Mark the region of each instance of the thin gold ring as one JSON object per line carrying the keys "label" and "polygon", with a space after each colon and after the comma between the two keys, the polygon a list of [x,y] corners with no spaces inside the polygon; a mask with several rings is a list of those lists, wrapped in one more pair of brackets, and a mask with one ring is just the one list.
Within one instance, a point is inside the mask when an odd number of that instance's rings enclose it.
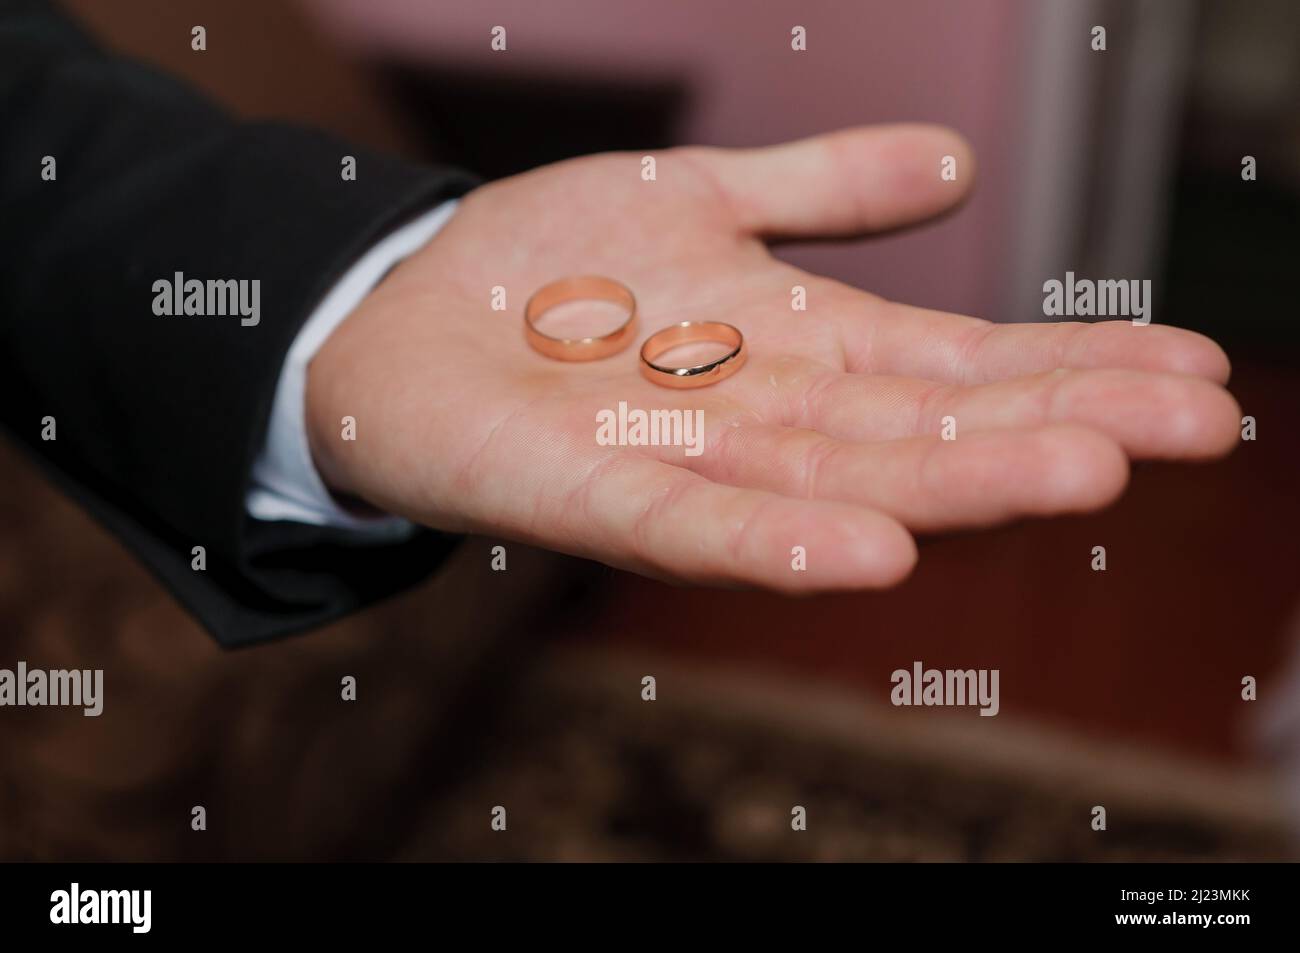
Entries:
{"label": "thin gold ring", "polygon": [[[529,345],[544,355],[561,361],[587,361],[601,359],[623,350],[635,338],[637,313],[635,297],[627,287],[615,280],[599,276],[578,276],[564,278],[550,283],[537,290],[527,302],[524,311],[525,334]],[[607,301],[618,305],[627,311],[627,319],[615,329],[602,336],[575,338],[559,338],[548,335],[537,329],[535,323],[545,312],[561,304],[578,300],[594,300]]]}
{"label": "thin gold ring", "polygon": [[[707,386],[718,382],[732,375],[744,365],[747,355],[743,335],[736,327],[725,323],[708,321],[699,322],[685,321],[657,331],[646,340],[640,352],[642,374],[649,380],[661,386],[681,389]],[[731,346],[731,351],[716,360],[695,366],[675,368],[654,363],[660,355],[680,345],[701,342],[715,342]]]}

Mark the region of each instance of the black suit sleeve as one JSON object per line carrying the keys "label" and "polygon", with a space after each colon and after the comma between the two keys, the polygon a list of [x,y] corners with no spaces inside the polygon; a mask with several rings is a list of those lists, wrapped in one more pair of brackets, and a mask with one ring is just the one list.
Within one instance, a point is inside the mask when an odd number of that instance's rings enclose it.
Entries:
{"label": "black suit sleeve", "polygon": [[[0,1],[0,421],[47,465],[52,477],[125,542],[224,645],[245,644],[317,625],[416,581],[436,565],[455,540],[425,531],[403,544],[367,544],[347,532],[249,518],[244,503],[253,461],[262,443],[281,366],[300,325],[332,283],[365,249],[402,222],[475,184],[456,170],[424,168],[361,151],[319,133],[280,124],[235,122],[183,85],[142,66],[106,55],[45,3]],[[260,321],[246,327],[239,317],[155,315],[153,283],[178,272],[189,278],[260,280]],[[356,156],[357,179],[342,180],[344,155]],[[196,546],[206,549],[206,571],[191,568]]]}

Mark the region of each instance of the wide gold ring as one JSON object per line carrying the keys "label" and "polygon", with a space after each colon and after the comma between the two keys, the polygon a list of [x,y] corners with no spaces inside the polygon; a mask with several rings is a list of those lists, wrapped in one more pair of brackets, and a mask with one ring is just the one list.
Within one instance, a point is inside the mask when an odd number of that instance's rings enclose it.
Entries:
{"label": "wide gold ring", "polygon": [[[564,361],[587,361],[601,359],[623,350],[636,336],[636,303],[632,292],[619,282],[599,276],[578,276],[561,279],[544,286],[533,294],[526,304],[524,311],[525,334],[529,345],[545,356]],[[627,319],[617,328],[604,336],[576,338],[557,338],[541,332],[535,322],[547,311],[561,304],[577,300],[597,300],[615,303],[627,311]]]}
{"label": "wide gold ring", "polygon": [[[685,321],[668,327],[654,333],[645,341],[640,351],[642,375],[658,385],[673,388],[694,388],[714,384],[732,375],[742,367],[747,357],[743,336],[738,329],[726,323],[706,321],[702,322]],[[660,355],[682,344],[714,342],[730,346],[731,350],[720,358],[700,365],[675,368],[654,363]]]}

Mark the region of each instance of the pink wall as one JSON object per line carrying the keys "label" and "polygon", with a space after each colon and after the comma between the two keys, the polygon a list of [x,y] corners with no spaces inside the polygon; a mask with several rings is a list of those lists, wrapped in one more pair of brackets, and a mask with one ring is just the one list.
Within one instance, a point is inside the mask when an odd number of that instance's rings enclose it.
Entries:
{"label": "pink wall", "polygon": [[[895,299],[995,318],[1005,305],[1011,217],[1007,210],[1018,172],[1026,0],[676,0],[490,0],[470,3],[445,0],[306,0],[340,41],[360,51],[490,70],[508,55],[512,70],[558,69],[567,74],[681,76],[689,83],[692,109],[685,126],[690,140],[720,145],[762,144],[854,124],[902,119],[949,123],[973,141],[979,160],[979,188],[968,206],[942,226],[877,242],[790,250],[789,259]],[[808,52],[790,51],[790,28],[797,23],[808,29]],[[490,29],[499,24],[507,29],[508,52],[490,51]]]}

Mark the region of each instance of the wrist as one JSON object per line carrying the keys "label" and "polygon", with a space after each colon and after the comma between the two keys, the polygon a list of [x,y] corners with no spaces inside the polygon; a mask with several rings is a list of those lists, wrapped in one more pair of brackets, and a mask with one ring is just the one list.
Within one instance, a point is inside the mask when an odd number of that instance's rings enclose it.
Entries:
{"label": "wrist", "polygon": [[406,270],[409,262],[441,230],[459,205],[453,198],[398,229],[372,248],[336,287],[351,302],[339,311],[338,318],[314,341],[304,373],[302,417],[310,457],[325,488],[345,506],[363,510],[363,484],[357,477],[356,429],[359,410],[354,395],[358,393],[350,382],[364,373],[359,367],[367,338],[356,331],[362,312],[373,310],[375,298],[392,285],[393,274]]}
{"label": "wrist", "polygon": [[334,384],[338,375],[329,343],[342,336],[343,328],[338,328],[308,365],[304,398],[304,422],[311,459],[327,489],[337,498],[356,498],[357,491],[348,474],[342,452],[346,426],[345,415],[333,410],[337,403]]}

